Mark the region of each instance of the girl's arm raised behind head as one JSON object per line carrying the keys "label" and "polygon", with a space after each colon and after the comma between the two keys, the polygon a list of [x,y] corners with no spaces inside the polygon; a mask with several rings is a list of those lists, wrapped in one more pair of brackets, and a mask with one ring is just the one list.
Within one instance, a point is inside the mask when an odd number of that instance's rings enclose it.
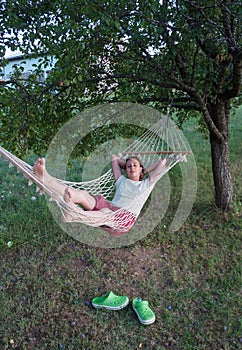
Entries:
{"label": "girl's arm raised behind head", "polygon": [[125,168],[125,161],[119,157],[113,154],[111,157],[111,161],[112,169],[115,180],[118,180],[119,177],[123,175],[121,170]]}
{"label": "girl's arm raised behind head", "polygon": [[161,174],[165,167],[167,162],[166,158],[158,160],[156,163],[155,163],[149,167],[145,169],[147,171],[145,172],[150,172],[149,178],[151,183],[155,182],[157,178]]}

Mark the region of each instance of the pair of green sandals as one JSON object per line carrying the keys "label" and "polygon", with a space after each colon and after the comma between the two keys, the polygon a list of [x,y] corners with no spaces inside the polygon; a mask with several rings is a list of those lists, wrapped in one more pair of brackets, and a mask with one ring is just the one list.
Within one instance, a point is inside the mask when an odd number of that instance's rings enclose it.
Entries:
{"label": "pair of green sandals", "polygon": [[[111,291],[106,294],[102,296],[92,299],[92,303],[93,307],[98,308],[105,308],[109,310],[120,310],[127,306],[129,303],[129,298],[126,296],[120,296],[116,295]],[[147,325],[151,324],[155,322],[155,316],[154,312],[150,309],[148,301],[142,300],[139,296],[132,301],[132,306],[139,320],[142,324]]]}

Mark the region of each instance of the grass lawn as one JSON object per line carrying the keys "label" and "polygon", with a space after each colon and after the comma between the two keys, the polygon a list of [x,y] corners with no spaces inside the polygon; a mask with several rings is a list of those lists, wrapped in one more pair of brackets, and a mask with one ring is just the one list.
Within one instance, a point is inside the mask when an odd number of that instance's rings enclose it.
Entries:
{"label": "grass lawn", "polygon": [[[242,223],[241,216],[242,189],[241,184],[241,121],[242,107],[231,120],[230,135],[230,162],[235,194],[234,210],[228,214],[221,213],[214,205],[213,185],[209,143],[196,129],[191,120],[185,127],[184,132],[195,154],[198,171],[198,192],[191,214],[179,231],[171,233],[167,229],[173,213],[172,209],[177,201],[176,190],[169,211],[158,227],[144,239],[130,246],[113,249],[95,248],[78,242],[62,231],[51,216],[44,197],[36,195],[34,187],[27,187],[27,181],[4,161],[0,158],[0,245],[1,271],[0,290],[1,294],[0,349],[37,350],[53,350],[57,349],[74,350],[120,350],[125,349],[136,350],[160,350],[164,349],[181,350],[215,350],[240,349],[242,342],[240,316],[241,304],[240,300],[241,272],[240,260]],[[149,301],[151,307],[157,316],[154,324],[145,326],[140,323],[130,304],[122,311],[95,310],[91,304],[91,298],[104,294],[111,290],[117,294],[129,296],[130,300],[138,296]],[[31,156],[28,161],[33,162]]]}

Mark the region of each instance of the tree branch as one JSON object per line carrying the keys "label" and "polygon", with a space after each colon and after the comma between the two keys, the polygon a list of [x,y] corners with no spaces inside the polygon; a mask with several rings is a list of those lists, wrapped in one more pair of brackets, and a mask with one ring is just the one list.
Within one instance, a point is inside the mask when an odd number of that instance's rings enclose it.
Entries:
{"label": "tree branch", "polygon": [[229,49],[228,52],[234,51],[237,45],[236,42],[235,38],[232,32],[231,22],[229,16],[230,11],[228,10],[227,5],[227,0],[224,0],[222,4],[221,5],[221,10],[223,18],[223,23],[225,36],[228,46]]}
{"label": "tree branch", "polygon": [[231,98],[236,97],[240,95],[241,88],[242,68],[242,52],[240,49],[239,52],[234,54],[233,71],[233,77],[232,82],[233,80],[233,85],[232,89],[229,89],[223,92],[221,95],[222,98]]}

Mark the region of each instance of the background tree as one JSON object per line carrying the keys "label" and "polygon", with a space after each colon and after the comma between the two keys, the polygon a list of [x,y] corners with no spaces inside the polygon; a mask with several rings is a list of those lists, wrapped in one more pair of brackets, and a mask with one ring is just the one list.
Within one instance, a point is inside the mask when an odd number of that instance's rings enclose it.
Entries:
{"label": "background tree", "polygon": [[[80,0],[51,2],[41,1],[22,0],[2,2],[1,17],[3,30],[1,39],[2,51],[6,45],[14,49],[20,48],[23,53],[54,55],[59,61],[44,86],[33,87],[33,83],[28,85],[20,85],[17,77],[6,83],[1,91],[2,103],[2,112],[3,144],[11,137],[20,145],[16,131],[8,128],[14,117],[18,124],[25,125],[25,142],[30,147],[42,144],[41,142],[36,143],[33,136],[37,132],[40,142],[55,133],[60,125],[70,118],[72,111],[106,101],[132,101],[151,105],[156,108],[161,109],[171,103],[181,123],[190,116],[197,116],[199,125],[207,131],[210,141],[216,205],[224,210],[228,209],[232,201],[233,189],[228,157],[228,129],[232,102],[239,96],[241,85],[241,57],[239,12],[241,7],[240,2],[231,0],[169,1],[128,1],[123,0],[97,1]],[[19,114],[13,102],[15,97],[26,108]],[[38,108],[31,108],[32,104],[37,104]],[[41,70],[44,60],[37,68]]]}

